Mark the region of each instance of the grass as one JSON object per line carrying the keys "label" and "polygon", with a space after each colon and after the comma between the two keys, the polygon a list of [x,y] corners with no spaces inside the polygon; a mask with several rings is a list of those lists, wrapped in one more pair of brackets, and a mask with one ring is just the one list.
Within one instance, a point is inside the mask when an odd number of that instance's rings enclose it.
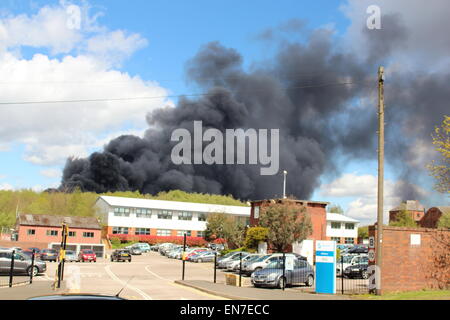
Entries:
{"label": "grass", "polygon": [[129,241],[131,242],[117,243],[111,243],[112,247],[112,249],[121,249],[134,244],[138,242],[136,241]]}
{"label": "grass", "polygon": [[352,297],[357,299],[378,300],[450,300],[450,290],[422,290],[420,291],[401,292],[395,293],[388,293],[381,296],[373,295],[369,294],[361,295],[356,295]]}

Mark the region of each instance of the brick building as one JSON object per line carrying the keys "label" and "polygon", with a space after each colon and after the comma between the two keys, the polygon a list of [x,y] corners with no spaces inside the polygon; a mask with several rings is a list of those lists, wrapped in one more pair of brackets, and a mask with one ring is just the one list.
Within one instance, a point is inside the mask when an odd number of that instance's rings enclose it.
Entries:
{"label": "brick building", "polygon": [[417,200],[409,200],[402,202],[400,205],[389,211],[389,221],[391,222],[396,220],[399,213],[404,211],[408,213],[411,217],[412,219],[418,223],[424,217],[425,213],[425,207]]}
{"label": "brick building", "polygon": [[327,240],[326,230],[327,222],[327,217],[326,206],[330,203],[326,202],[312,201],[289,199],[269,199],[265,200],[261,200],[251,201],[250,226],[254,226],[258,225],[259,216],[259,212],[261,207],[265,207],[278,202],[289,201],[300,207],[305,206],[307,213],[310,217],[312,225],[312,234],[308,238],[308,240]]}
{"label": "brick building", "polygon": [[445,214],[450,214],[450,206],[440,206],[438,207],[433,207],[429,209],[419,223],[421,227],[428,228],[437,228],[439,219]]}
{"label": "brick building", "polygon": [[61,242],[61,228],[63,223],[68,224],[69,230],[69,234],[67,239],[67,243],[89,244],[101,244],[101,227],[97,218],[93,217],[67,217],[55,215],[35,214],[19,214],[16,223],[16,231],[18,235],[17,240],[21,242],[39,243],[46,244]]}

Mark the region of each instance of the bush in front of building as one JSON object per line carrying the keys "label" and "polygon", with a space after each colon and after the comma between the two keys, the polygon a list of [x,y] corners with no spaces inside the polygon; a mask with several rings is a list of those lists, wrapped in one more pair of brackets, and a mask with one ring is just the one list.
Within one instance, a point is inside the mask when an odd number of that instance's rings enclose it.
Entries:
{"label": "bush in front of building", "polygon": [[260,227],[252,227],[247,229],[245,240],[245,247],[249,249],[257,249],[260,242],[266,242],[268,237],[269,230],[268,228]]}
{"label": "bush in front of building", "polygon": [[[122,242],[145,242],[151,245],[162,243],[170,243],[179,244],[179,245],[183,244],[184,238],[181,236],[163,236],[141,235],[109,235],[109,237],[112,241],[113,238],[118,239]],[[186,237],[186,242],[187,246],[194,247],[202,247],[207,245],[207,241],[201,237],[190,237]]]}

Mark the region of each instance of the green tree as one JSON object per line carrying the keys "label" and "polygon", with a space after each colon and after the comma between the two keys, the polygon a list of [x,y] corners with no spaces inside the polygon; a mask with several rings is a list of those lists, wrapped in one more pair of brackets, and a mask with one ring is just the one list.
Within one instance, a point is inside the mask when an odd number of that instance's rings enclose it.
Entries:
{"label": "green tree", "polygon": [[406,210],[401,210],[403,211],[398,212],[394,221],[390,221],[389,225],[391,226],[400,227],[417,227],[417,224],[412,217]]}
{"label": "green tree", "polygon": [[260,242],[264,242],[267,241],[269,230],[268,228],[260,227],[252,227],[247,230],[246,234],[245,243],[245,247],[251,249],[257,249]]}
{"label": "green tree", "polygon": [[304,206],[301,207],[297,205],[292,201],[288,200],[273,204],[268,206],[262,207],[260,215],[259,224],[262,227],[268,228],[268,240],[279,252],[283,252],[287,246],[292,244],[297,241],[301,242],[309,236],[312,232],[312,224]]}
{"label": "green tree", "polygon": [[333,213],[344,214],[344,210],[342,209],[340,205],[333,205],[329,208],[328,212]]}
{"label": "green tree", "polygon": [[450,193],[450,116],[444,116],[443,122],[441,126],[435,128],[435,132],[432,136],[434,145],[436,150],[440,153],[440,158],[438,161],[434,161],[427,166],[430,173],[436,180],[435,189],[442,193]]}
{"label": "green tree", "polygon": [[369,237],[368,226],[363,226],[358,228],[358,238],[364,239],[368,239]]}
{"label": "green tree", "polygon": [[449,228],[450,230],[450,212],[445,212],[447,213],[443,213],[438,222],[438,227],[441,228]]}

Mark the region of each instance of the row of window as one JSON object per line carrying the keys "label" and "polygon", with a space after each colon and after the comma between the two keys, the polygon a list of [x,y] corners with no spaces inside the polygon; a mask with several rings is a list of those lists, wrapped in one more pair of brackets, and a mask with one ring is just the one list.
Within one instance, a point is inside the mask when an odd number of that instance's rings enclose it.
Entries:
{"label": "row of window", "polygon": [[[141,218],[151,218],[152,214],[154,214],[160,219],[167,219],[171,220],[174,214],[178,212],[178,220],[192,220],[193,216],[193,212],[183,211],[162,210],[138,208],[114,207],[114,216],[128,217],[132,214],[136,214],[136,217]],[[198,213],[198,221],[206,221],[206,214],[202,213]]]}
{"label": "row of window", "polygon": [[[334,229],[341,229],[341,222],[331,222],[331,228]],[[345,229],[349,230],[353,230],[355,226],[355,224],[353,223],[345,223]]]}
{"label": "row of window", "polygon": [[[47,230],[46,233],[47,236],[58,236],[59,232],[58,230]],[[94,236],[94,232],[83,232],[83,237],[86,238],[93,238]],[[36,230],[34,229],[28,229],[27,231],[27,235],[32,236],[36,234]],[[76,232],[74,231],[69,231],[68,237],[76,237]]]}
{"label": "row of window", "polygon": [[[114,234],[123,234],[128,235],[129,233],[129,228],[127,227],[113,227],[112,232]],[[168,229],[157,229],[156,235],[159,236],[171,236],[172,234],[172,230]],[[136,228],[135,231],[135,235],[150,235],[150,228]],[[185,232],[187,236],[191,236],[193,231],[189,230],[177,230],[177,236],[183,236]],[[205,235],[204,231],[197,231],[197,237],[204,237]]]}
{"label": "row of window", "polygon": [[[354,242],[354,238],[346,238],[348,237],[344,238],[344,243],[347,244],[353,244]],[[335,241],[339,244],[341,244],[341,238],[339,237],[331,237],[332,242],[333,241]]]}

